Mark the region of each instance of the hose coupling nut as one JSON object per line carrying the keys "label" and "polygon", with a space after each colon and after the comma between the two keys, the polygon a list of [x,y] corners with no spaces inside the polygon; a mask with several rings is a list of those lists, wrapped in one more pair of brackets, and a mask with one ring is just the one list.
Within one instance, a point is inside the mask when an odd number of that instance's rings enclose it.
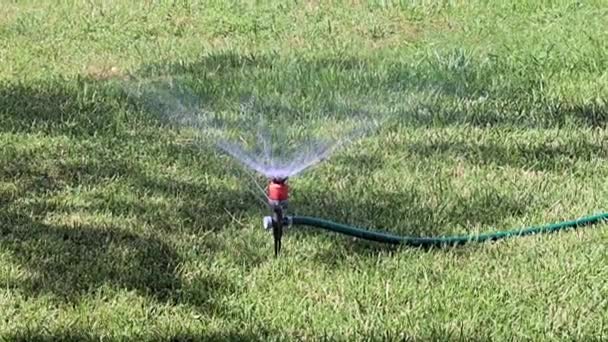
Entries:
{"label": "hose coupling nut", "polygon": [[[275,222],[274,218],[271,216],[265,216],[263,219],[263,228],[266,230],[270,230],[272,229]],[[287,228],[292,225],[293,219],[289,216],[283,218],[283,228]]]}

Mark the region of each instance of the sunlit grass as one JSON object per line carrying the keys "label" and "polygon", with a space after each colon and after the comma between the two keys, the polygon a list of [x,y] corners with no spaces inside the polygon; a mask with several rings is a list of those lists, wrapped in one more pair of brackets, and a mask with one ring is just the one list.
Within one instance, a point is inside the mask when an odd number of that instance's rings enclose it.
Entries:
{"label": "sunlit grass", "polygon": [[608,206],[606,126],[608,89],[607,61],[608,11],[602,1],[511,1],[500,3],[441,1],[386,6],[369,4],[209,2],[18,2],[0,2],[0,240],[0,337],[10,340],[182,340],[365,339],[446,340],[459,339],[598,340],[607,335],[608,277],[605,224],[570,232],[440,250],[422,250],[381,246],[296,226],[284,237],[282,257],[273,258],[271,236],[260,227],[263,210],[249,173],[207,141],[193,139],[195,132],[167,125],[166,112],[143,106],[123,91],[131,79],[170,75],[189,85],[204,108],[217,113],[233,113],[244,97],[259,100],[256,109],[294,123],[300,133],[302,117],[313,116],[313,129],[330,131],[323,113],[362,109],[388,120],[372,134],[336,152],[330,159],[292,180],[291,213],[309,215],[409,235],[437,235],[485,232],[558,221],[605,211]]}

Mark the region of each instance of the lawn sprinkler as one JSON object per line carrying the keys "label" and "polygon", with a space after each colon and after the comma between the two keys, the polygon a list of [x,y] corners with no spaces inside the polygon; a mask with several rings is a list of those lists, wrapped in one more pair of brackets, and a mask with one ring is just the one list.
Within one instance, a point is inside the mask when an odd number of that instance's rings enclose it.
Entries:
{"label": "lawn sprinkler", "polygon": [[283,232],[283,228],[289,226],[290,220],[286,215],[286,211],[288,203],[289,189],[287,182],[287,178],[272,178],[269,182],[267,192],[268,203],[272,212],[272,216],[268,216],[264,217],[264,228],[268,230],[272,229],[274,241],[274,246],[275,256],[279,255],[281,248],[281,241]]}
{"label": "lawn sprinkler", "polygon": [[274,241],[275,258],[279,255],[281,250],[281,241],[284,228],[291,226],[306,226],[323,229],[337,233],[343,234],[362,239],[383,243],[399,245],[407,245],[417,247],[439,247],[461,245],[472,242],[481,242],[498,240],[506,238],[554,232],[602,223],[608,221],[608,212],[584,217],[574,220],[504,231],[498,231],[482,234],[427,237],[421,237],[398,235],[351,226],[313,217],[301,216],[287,216],[286,212],[289,196],[289,189],[286,177],[276,178],[270,178],[267,190],[268,204],[272,212],[271,216],[265,216],[263,222],[265,230],[272,230]]}

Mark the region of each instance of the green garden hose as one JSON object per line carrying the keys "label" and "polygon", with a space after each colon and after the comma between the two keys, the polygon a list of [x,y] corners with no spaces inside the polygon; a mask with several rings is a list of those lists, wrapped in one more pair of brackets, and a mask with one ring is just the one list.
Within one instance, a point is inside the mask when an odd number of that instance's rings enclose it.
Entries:
{"label": "green garden hose", "polygon": [[540,226],[535,226],[519,229],[504,231],[500,231],[477,235],[462,235],[435,237],[419,237],[395,235],[383,232],[369,230],[337,223],[322,219],[312,217],[300,216],[293,216],[290,220],[292,225],[299,225],[315,227],[359,238],[383,243],[394,244],[400,244],[419,247],[436,247],[465,244],[471,242],[481,242],[490,241],[513,237],[545,233],[549,233],[591,225],[600,223],[608,220],[608,213],[602,213],[573,220]]}

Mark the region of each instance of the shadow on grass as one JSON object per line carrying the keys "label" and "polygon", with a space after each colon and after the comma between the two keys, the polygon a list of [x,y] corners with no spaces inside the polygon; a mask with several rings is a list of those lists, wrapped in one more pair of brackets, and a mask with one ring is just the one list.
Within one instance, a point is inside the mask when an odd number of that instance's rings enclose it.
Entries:
{"label": "shadow on grass", "polygon": [[[411,336],[405,333],[392,333],[381,332],[374,334],[356,334],[344,336],[324,336],[320,334],[314,338],[321,341],[348,340],[379,341],[401,341],[405,342],[428,341],[444,341],[448,342],[463,341],[472,341],[479,342],[493,340],[488,336],[463,336],[459,334],[450,332],[434,332],[430,333],[426,336]],[[149,339],[144,338],[139,341],[149,341],[164,340],[176,342],[205,341],[270,341],[297,340],[302,339],[297,336],[292,336],[286,333],[255,333],[233,332],[227,332],[223,333],[197,333],[162,337],[156,337]],[[76,333],[46,334],[25,333],[21,334],[14,334],[6,338],[7,341],[29,341],[33,342],[68,341],[102,341],[105,337],[83,331]],[[603,341],[603,338],[593,335],[587,336],[583,336],[572,334],[568,340],[593,341]]]}
{"label": "shadow on grass", "polygon": [[533,146],[520,145],[516,143],[514,145],[482,144],[475,141],[468,142],[438,142],[414,143],[407,146],[407,153],[422,159],[435,157],[460,158],[472,164],[481,165],[488,165],[509,166],[515,168],[540,171],[566,171],[572,169],[572,164],[577,161],[583,161],[588,162],[599,158],[608,159],[608,149],[600,144],[595,144],[585,141],[579,141],[575,144],[564,144],[556,146],[546,144]]}
{"label": "shadow on grass", "polygon": [[[10,281],[12,288],[29,296],[50,294],[60,300],[77,301],[81,298],[93,296],[99,291],[132,291],[160,302],[187,304],[208,315],[222,315],[224,309],[217,299],[238,290],[238,286],[222,274],[207,272],[191,276],[184,282],[179,268],[184,262],[182,251],[191,252],[186,241],[174,245],[168,237],[202,235],[207,231],[220,231],[230,222],[226,210],[237,216],[253,211],[253,199],[217,183],[178,180],[166,175],[152,175],[144,170],[138,162],[122,158],[108,160],[98,159],[96,154],[80,163],[69,160],[41,160],[34,149],[31,159],[25,158],[15,163],[8,162],[0,170],[0,180],[15,186],[0,189],[0,246],[27,274]],[[195,247],[203,259],[213,258],[225,248],[220,239],[202,239]],[[221,166],[207,170],[210,177],[221,178]],[[60,218],[58,223],[49,223],[45,218]],[[106,218],[110,215],[111,221],[95,219],[98,214]],[[105,191],[104,187],[116,185],[118,189]],[[123,227],[121,218],[129,218],[130,222]],[[87,189],[98,189],[87,196]],[[70,188],[75,194],[65,193]]]}
{"label": "shadow on grass", "polygon": [[[573,121],[581,126],[604,127],[608,124],[608,107],[603,103],[584,103],[556,102],[542,97],[547,86],[537,77],[536,69],[524,74],[502,59],[476,57],[464,51],[456,49],[441,56],[429,56],[414,64],[396,60],[379,62],[350,56],[338,57],[298,57],[287,61],[271,54],[244,54],[233,52],[220,52],[206,55],[191,63],[184,62],[146,65],[135,73],[141,78],[163,76],[175,77],[190,85],[205,106],[212,108],[239,101],[244,95],[249,96],[256,89],[273,93],[285,93],[301,109],[313,101],[317,106],[330,112],[336,95],[343,98],[359,99],[364,98],[379,104],[394,101],[398,108],[398,119],[412,126],[424,126],[465,125],[483,127],[498,125],[522,127],[557,127]],[[510,81],[497,83],[496,78],[501,75]],[[410,103],[405,99],[414,94],[417,100]],[[287,110],[285,120],[294,114]]]}
{"label": "shadow on grass", "polygon": [[170,300],[183,289],[179,278],[174,272],[181,259],[167,243],[150,236],[143,236],[125,231],[117,227],[105,226],[97,227],[86,225],[64,226],[46,224],[34,221],[25,215],[4,215],[2,218],[0,233],[0,246],[23,265],[31,276],[12,285],[28,294],[48,293],[70,300],[76,300],[82,295],[93,293],[104,285],[109,287],[137,291],[140,295],[149,296],[161,301]]}
{"label": "shadow on grass", "polygon": [[[156,341],[160,340],[178,342],[203,341],[269,341],[280,340],[287,337],[283,334],[267,331],[259,331],[249,332],[248,331],[228,331],[219,333],[215,332],[184,333],[180,334],[166,335],[159,333],[154,336],[147,338],[142,337],[138,341]],[[4,337],[0,337],[0,340],[13,341],[43,342],[58,341],[101,341],[108,338],[109,333],[104,336],[84,330],[75,331],[55,333],[51,332],[29,332],[15,333],[9,336]],[[136,338],[136,336],[131,336],[131,338]],[[122,336],[119,340],[123,340]]]}
{"label": "shadow on grass", "polygon": [[[253,330],[249,329],[229,330],[221,332],[207,332],[203,331],[196,333],[158,334],[148,337],[141,337],[140,341],[164,340],[177,342],[196,341],[273,341],[296,340],[343,341],[349,340],[378,341],[482,341],[489,340],[481,336],[471,336],[442,327],[434,327],[421,336],[414,336],[402,331],[386,331],[356,332],[345,334],[329,334],[322,332],[303,334],[296,332],[270,330],[263,328]],[[104,340],[104,336],[83,330],[55,333],[51,332],[30,332],[14,333],[7,337],[7,340],[14,341],[92,341]]]}
{"label": "shadow on grass", "polygon": [[605,104],[593,103],[588,104],[577,104],[566,106],[566,110],[573,113],[573,115],[591,127],[605,127],[608,123],[608,108]]}
{"label": "shadow on grass", "polygon": [[[312,105],[331,111],[335,104],[335,96],[356,99],[366,94],[383,104],[392,97],[400,99],[407,95],[425,93],[419,101],[399,107],[398,119],[415,126],[463,124],[484,127],[489,125],[532,126],[559,126],[572,119],[582,126],[605,127],[608,121],[608,107],[603,103],[557,103],[536,99],[531,96],[545,88],[533,74],[515,73],[511,81],[501,85],[494,82],[496,74],[505,73],[511,75],[511,70],[500,60],[483,60],[456,49],[441,57],[430,57],[414,65],[395,60],[380,63],[350,56],[338,57],[303,57],[288,61],[269,54],[242,54],[234,52],[218,52],[201,57],[198,61],[147,65],[134,73],[141,78],[168,75],[188,79],[197,99],[211,109],[226,103],[235,103],[256,92],[285,93],[298,109],[278,108],[285,120],[300,115],[304,107]],[[80,77],[75,80],[52,79],[33,84],[3,81],[0,85],[0,132],[41,132],[76,135],[120,134],[129,129],[150,124],[151,117],[142,116],[138,111],[129,111],[126,96],[116,83],[109,84],[87,77]]]}
{"label": "shadow on grass", "polygon": [[[226,210],[235,215],[243,215],[253,209],[236,190],[205,186],[199,183],[190,183],[168,178],[151,179],[134,163],[122,168],[120,163],[109,163],[101,165],[58,163],[52,175],[36,167],[35,163],[23,163],[18,167],[0,171],[0,178],[9,179],[18,176],[22,188],[15,192],[0,193],[2,197],[0,212],[0,248],[10,254],[31,276],[16,280],[11,286],[28,295],[51,294],[61,299],[76,301],[82,296],[89,296],[104,288],[133,291],[161,302],[188,304],[208,314],[222,314],[223,309],[214,299],[238,290],[236,284],[222,275],[207,273],[190,277],[186,284],[182,280],[179,268],[183,261],[175,246],[163,237],[173,234],[189,236],[207,231],[220,231],[229,221]],[[173,206],[155,202],[150,203],[140,197],[124,200],[119,193],[110,192],[97,195],[93,198],[75,203],[53,200],[51,194],[62,190],[62,186],[76,187],[92,183],[113,175],[131,184],[150,197],[161,196],[169,200],[179,198],[182,204]],[[78,218],[83,214],[110,213],[114,218],[134,217],[148,228],[133,232],[132,228]],[[216,240],[204,240],[196,246],[204,258],[215,256],[226,247]],[[42,221],[48,215],[63,217],[68,221],[71,214],[76,214],[73,224],[49,224]],[[262,262],[252,258],[251,263]]]}
{"label": "shadow on grass", "polygon": [[121,104],[121,96],[119,91],[106,87],[101,83],[90,79],[84,78],[72,81],[67,81],[55,79],[39,81],[31,84],[0,82],[0,132],[23,132],[57,134],[63,134],[74,136],[119,135],[124,129],[124,124],[131,119],[118,114]]}

